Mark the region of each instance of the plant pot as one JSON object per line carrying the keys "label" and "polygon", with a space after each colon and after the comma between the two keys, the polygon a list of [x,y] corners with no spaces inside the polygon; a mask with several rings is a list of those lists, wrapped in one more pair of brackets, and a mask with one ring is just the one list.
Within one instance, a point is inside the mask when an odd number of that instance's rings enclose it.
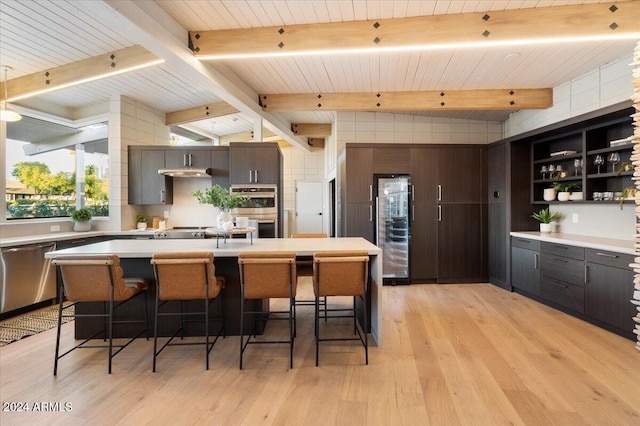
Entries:
{"label": "plant pot", "polygon": [[554,201],[556,197],[556,192],[554,188],[546,188],[545,190],[544,188],[543,199],[546,201]]}
{"label": "plant pot", "polygon": [[567,201],[570,199],[571,193],[569,192],[558,192],[557,197],[559,202],[560,201]]}
{"label": "plant pot", "polygon": [[217,219],[217,228],[222,229],[223,229],[223,224],[227,222],[233,222],[233,216],[227,211],[222,211],[218,214]]}
{"label": "plant pot", "polygon": [[147,228],[147,223],[145,222],[141,222],[137,223],[137,229],[142,230],[148,229]]}
{"label": "plant pot", "polygon": [[86,232],[91,230],[91,225],[90,221],[76,221],[78,222],[74,222],[74,228],[73,226],[74,231],[79,232]]}
{"label": "plant pot", "polygon": [[551,231],[551,224],[549,223],[540,223],[540,233],[550,233]]}

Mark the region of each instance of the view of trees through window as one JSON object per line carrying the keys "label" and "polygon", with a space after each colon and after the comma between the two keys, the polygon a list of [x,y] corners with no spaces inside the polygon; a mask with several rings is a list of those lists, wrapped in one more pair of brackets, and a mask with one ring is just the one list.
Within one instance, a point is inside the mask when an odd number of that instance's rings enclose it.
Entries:
{"label": "view of trees through window", "polygon": [[[36,154],[31,154],[34,143],[10,139],[8,137],[6,143],[6,216],[7,220],[16,219],[62,217],[67,217],[76,208],[87,207],[94,216],[109,216],[109,176],[108,143],[106,139],[83,143],[80,150],[73,145],[57,149],[52,149]],[[84,165],[83,172],[79,177],[76,169],[78,164]]]}

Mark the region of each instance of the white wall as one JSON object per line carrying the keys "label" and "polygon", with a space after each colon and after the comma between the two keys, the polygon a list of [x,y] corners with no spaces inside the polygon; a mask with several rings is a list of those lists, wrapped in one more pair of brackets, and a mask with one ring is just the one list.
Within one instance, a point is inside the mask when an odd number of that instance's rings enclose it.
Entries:
{"label": "white wall", "polygon": [[337,133],[337,143],[336,152],[340,154],[346,143],[401,143],[432,144],[485,144],[497,141],[503,138],[502,122],[495,122],[434,117],[416,115],[370,112],[338,112],[336,121]]}
{"label": "white wall", "polygon": [[[635,206],[631,204],[624,204],[622,211],[618,204],[599,205],[587,204],[572,204],[570,201],[565,203],[552,205],[550,210],[560,212],[563,217],[559,224],[559,232],[573,234],[627,240],[633,240],[635,232]],[[573,222],[573,214],[577,214],[578,223]]]}
{"label": "white wall", "polygon": [[504,124],[504,136],[509,137],[551,124],[630,99],[633,93],[631,63],[633,59],[631,54],[558,86],[553,89],[553,107],[542,110],[524,110],[512,113]]}

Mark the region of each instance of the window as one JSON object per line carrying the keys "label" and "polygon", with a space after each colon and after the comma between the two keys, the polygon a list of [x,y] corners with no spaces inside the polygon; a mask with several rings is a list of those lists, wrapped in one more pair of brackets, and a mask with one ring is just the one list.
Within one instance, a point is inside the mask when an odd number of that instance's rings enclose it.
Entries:
{"label": "window", "polygon": [[107,127],[104,123],[78,129],[24,116],[22,121],[7,124],[6,157],[6,220],[59,217],[67,217],[75,208],[88,207],[96,217],[109,215],[109,166],[107,133]]}

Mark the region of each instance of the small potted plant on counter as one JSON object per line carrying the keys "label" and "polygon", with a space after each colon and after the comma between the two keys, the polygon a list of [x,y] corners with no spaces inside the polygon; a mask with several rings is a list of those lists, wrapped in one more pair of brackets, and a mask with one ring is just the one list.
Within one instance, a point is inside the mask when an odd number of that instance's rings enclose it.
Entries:
{"label": "small potted plant on counter", "polygon": [[209,204],[219,209],[220,212],[217,218],[217,227],[222,229],[225,223],[228,228],[229,223],[233,224],[233,218],[229,211],[230,210],[241,206],[249,199],[246,197],[231,193],[226,189],[216,184],[212,187],[205,189],[204,191],[200,190],[195,191],[193,194],[200,204]]}
{"label": "small potted plant on counter", "polygon": [[538,212],[534,212],[531,216],[532,217],[540,222],[540,233],[551,233],[551,223],[560,219],[561,217],[560,213],[556,212],[550,212],[549,207]]}
{"label": "small potted plant on counter", "polygon": [[79,232],[83,232],[90,231],[91,227],[90,219],[92,218],[92,214],[90,210],[86,208],[82,208],[73,211],[69,214],[74,222],[74,231]]}
{"label": "small potted plant on counter", "polygon": [[149,216],[139,215],[140,214],[136,215],[136,224],[137,229],[141,230],[145,230],[147,228],[149,219],[151,218]]}

